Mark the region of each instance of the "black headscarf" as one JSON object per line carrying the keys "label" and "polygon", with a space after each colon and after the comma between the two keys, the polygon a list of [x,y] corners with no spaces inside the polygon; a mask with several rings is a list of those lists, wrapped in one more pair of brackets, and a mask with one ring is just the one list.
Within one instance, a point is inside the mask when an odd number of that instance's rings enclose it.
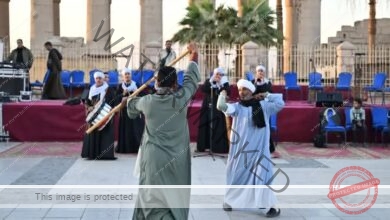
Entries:
{"label": "black headscarf", "polygon": [[262,128],[266,126],[263,111],[260,102],[260,101],[253,98],[250,100],[240,100],[240,104],[246,107],[252,107],[252,119],[256,127]]}

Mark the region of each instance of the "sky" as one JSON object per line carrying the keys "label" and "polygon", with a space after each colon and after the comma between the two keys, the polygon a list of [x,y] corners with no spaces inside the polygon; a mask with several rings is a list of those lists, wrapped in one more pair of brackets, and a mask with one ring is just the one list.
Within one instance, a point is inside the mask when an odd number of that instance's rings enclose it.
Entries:
{"label": "sky", "polygon": [[[322,0],[321,37],[321,42],[326,44],[328,37],[335,36],[337,31],[340,30],[342,25],[353,25],[355,21],[369,18],[368,0]],[[116,29],[112,39],[126,38],[118,46],[125,46],[139,42],[140,32],[140,0],[112,0],[111,9],[111,28]],[[62,0],[60,5],[61,31],[61,36],[70,37],[85,37],[86,33],[86,6],[87,0]],[[20,38],[24,39],[25,46],[30,47],[30,4],[31,0],[12,0],[10,3],[10,22],[11,44],[12,49],[16,47],[16,39]],[[180,28],[178,22],[185,16],[188,0],[163,0],[163,35],[164,41],[172,37]],[[377,18],[381,18],[388,17],[390,13],[390,1],[386,0],[377,0]],[[216,0],[218,6],[222,4],[237,8],[237,0]],[[276,0],[269,0],[270,7],[275,10]]]}

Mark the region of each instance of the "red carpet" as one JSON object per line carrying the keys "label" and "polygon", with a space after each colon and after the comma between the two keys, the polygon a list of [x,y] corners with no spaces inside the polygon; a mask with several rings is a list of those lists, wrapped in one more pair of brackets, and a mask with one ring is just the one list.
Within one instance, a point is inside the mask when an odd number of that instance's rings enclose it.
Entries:
{"label": "red carpet", "polygon": [[[12,140],[24,142],[43,141],[81,141],[85,131],[85,113],[83,105],[71,106],[63,105],[64,101],[37,101],[33,102],[9,103],[3,104],[3,122],[5,129],[9,131]],[[286,106],[278,115],[278,140],[282,142],[312,142],[319,126],[319,113],[322,108],[316,108],[313,104],[309,104],[305,101],[287,101]],[[188,119],[191,141],[196,143],[198,130],[200,109],[202,102],[202,93],[198,90],[194,100],[188,110]],[[237,88],[232,86],[231,100],[237,100]],[[371,124],[371,116],[370,109],[366,107],[367,126]],[[276,86],[273,88],[275,92],[283,92],[283,86]],[[293,92],[291,92],[288,98],[294,98]],[[340,108],[342,117],[344,117],[343,113],[344,109]],[[337,141],[330,135],[330,141]],[[371,131],[370,126],[368,126],[368,131]],[[300,96],[297,91],[295,95]],[[306,90],[304,86],[304,95]],[[116,126],[118,124],[116,117]]]}

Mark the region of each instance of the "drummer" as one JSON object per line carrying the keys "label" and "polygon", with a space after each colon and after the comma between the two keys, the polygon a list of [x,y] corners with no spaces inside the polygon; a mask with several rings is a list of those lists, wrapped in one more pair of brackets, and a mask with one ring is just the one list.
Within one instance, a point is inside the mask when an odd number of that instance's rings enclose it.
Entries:
{"label": "drummer", "polygon": [[[86,158],[92,160],[109,160],[118,159],[114,155],[114,124],[112,118],[105,126],[102,130],[96,129],[91,133],[84,136],[83,145],[81,155],[82,158]],[[94,74],[95,84],[91,86],[88,98],[85,106],[87,110],[87,114],[94,114],[95,112],[99,114],[100,112],[98,111],[102,104],[108,104],[113,108],[115,104],[115,93],[113,89],[109,88],[108,84],[104,81],[105,76],[103,72],[95,72]],[[90,123],[87,127],[91,126]]]}

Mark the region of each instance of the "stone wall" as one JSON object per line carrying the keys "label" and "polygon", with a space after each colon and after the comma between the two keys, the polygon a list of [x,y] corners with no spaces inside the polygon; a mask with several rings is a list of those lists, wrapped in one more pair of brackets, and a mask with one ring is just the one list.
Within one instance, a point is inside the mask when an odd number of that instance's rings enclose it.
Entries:
{"label": "stone wall", "polygon": [[[340,31],[337,32],[335,37],[328,37],[328,43],[334,45],[338,45],[342,41],[348,41],[355,45],[368,45],[368,19],[366,19],[362,21],[356,21],[354,26],[342,26]],[[381,19],[377,19],[376,43],[377,45],[390,44],[390,18],[383,18]]]}

